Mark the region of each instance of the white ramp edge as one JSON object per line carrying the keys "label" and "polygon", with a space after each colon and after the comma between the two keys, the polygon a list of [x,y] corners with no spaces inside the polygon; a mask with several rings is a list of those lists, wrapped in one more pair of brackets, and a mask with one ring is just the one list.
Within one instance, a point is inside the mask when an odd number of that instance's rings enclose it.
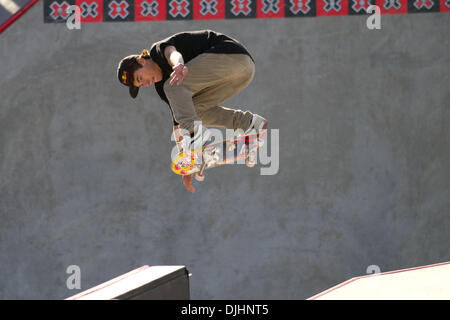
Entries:
{"label": "white ramp edge", "polygon": [[450,300],[450,261],[441,263],[375,274],[357,277],[353,278],[320,293],[309,298],[306,300]]}
{"label": "white ramp edge", "polygon": [[151,266],[146,265],[131,271],[99,285],[87,290],[65,299],[66,300],[112,300],[124,294],[138,290],[149,284],[169,275],[185,270],[185,266]]}

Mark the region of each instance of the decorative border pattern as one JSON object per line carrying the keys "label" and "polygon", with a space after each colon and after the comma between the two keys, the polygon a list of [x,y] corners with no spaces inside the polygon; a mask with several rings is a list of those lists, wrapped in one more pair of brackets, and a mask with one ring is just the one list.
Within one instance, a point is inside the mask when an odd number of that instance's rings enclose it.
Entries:
{"label": "decorative border pattern", "polygon": [[81,23],[94,22],[158,21],[171,20],[210,20],[260,18],[316,17],[326,16],[342,16],[367,14],[368,5],[374,4],[380,7],[381,14],[399,14],[437,12],[450,12],[450,0],[44,0],[44,23],[53,23],[66,22],[68,15],[65,9],[72,4],[80,7]]}

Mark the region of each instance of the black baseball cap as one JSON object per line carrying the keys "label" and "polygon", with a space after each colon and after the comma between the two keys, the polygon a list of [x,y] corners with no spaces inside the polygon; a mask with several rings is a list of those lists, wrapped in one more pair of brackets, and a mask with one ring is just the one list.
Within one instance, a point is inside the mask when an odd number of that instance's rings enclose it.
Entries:
{"label": "black baseball cap", "polygon": [[134,77],[133,79],[135,67],[138,64],[137,59],[140,55],[131,55],[126,57],[121,60],[118,66],[117,73],[119,81],[123,84],[129,87],[129,93],[132,98],[136,98],[139,91],[139,87],[135,87],[133,83],[134,81]]}

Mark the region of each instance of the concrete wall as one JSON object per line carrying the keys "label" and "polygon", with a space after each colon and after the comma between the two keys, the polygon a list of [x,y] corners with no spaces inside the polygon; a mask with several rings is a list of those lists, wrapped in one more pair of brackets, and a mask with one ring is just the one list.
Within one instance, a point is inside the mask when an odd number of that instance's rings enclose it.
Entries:
{"label": "concrete wall", "polygon": [[[81,30],[69,30],[62,24],[44,24],[41,2],[0,36],[0,299],[62,299],[143,265],[186,265],[191,274],[191,298],[196,299],[305,299],[353,276],[364,275],[369,264],[386,271],[450,260],[450,164],[449,14],[415,14],[382,16],[382,30],[367,30],[364,16],[258,20],[83,24]],[[116,79],[116,65],[122,57],[149,47],[151,43],[178,31],[209,28],[224,32],[242,41],[256,58],[256,77],[247,89],[229,100],[228,107],[247,108],[268,118],[271,128],[279,128],[279,174],[261,177],[259,167],[229,166],[211,171],[194,195],[185,190],[180,178],[170,171],[171,123],[169,110],[152,88],[142,90],[136,101],[129,98],[127,91]],[[81,291],[66,289],[66,267],[77,264],[81,269]]]}

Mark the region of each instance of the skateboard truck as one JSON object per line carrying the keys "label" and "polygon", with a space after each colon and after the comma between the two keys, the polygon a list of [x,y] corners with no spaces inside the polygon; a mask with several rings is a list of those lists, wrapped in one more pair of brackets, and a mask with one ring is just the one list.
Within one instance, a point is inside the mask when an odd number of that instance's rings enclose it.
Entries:
{"label": "skateboard truck", "polygon": [[205,178],[204,173],[205,170],[207,165],[208,164],[204,163],[201,166],[200,171],[195,173],[195,179],[200,182],[204,181]]}
{"label": "skateboard truck", "polygon": [[200,169],[195,175],[195,179],[198,181],[204,181],[205,175],[204,177],[204,172],[207,167],[216,164],[219,160],[219,151],[215,147],[213,148],[208,150],[208,148],[204,150],[203,155],[203,162],[201,165]]}

